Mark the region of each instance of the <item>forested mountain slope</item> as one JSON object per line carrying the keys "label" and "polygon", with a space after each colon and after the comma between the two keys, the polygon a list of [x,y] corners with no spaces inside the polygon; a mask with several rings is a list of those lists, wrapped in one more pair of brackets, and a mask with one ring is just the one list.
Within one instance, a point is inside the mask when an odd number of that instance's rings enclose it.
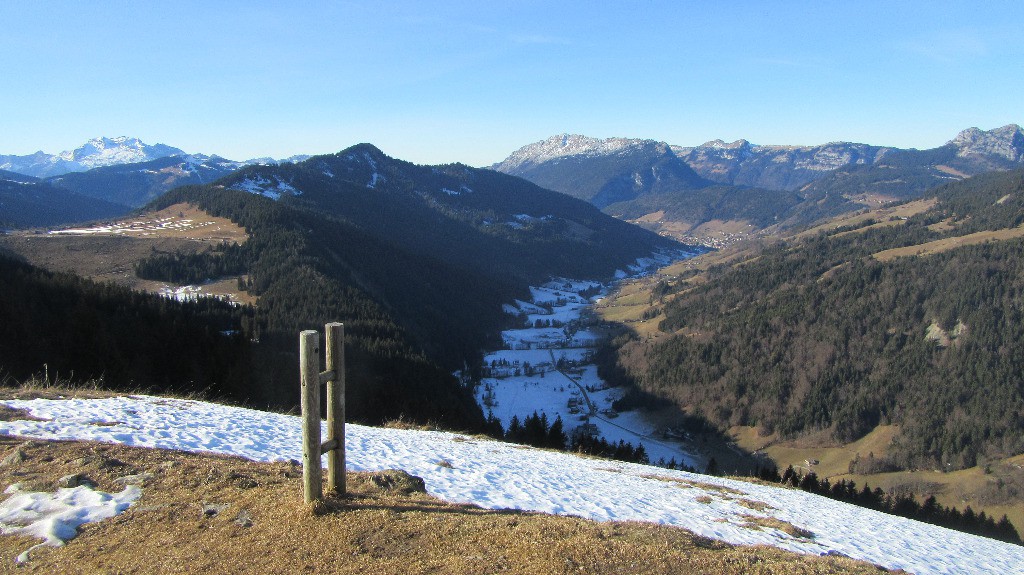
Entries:
{"label": "forested mountain slope", "polygon": [[212,299],[183,303],[109,284],[95,283],[68,273],[53,273],[30,266],[9,253],[0,251],[0,358],[0,378],[28,379],[32,375],[63,381],[101,379],[104,386],[115,389],[146,389],[182,393],[206,391],[215,397],[253,398],[251,345],[240,329],[252,312]]}
{"label": "forested mountain slope", "polygon": [[220,180],[216,184],[277,198],[284,204],[336,217],[411,252],[426,255],[515,284],[546,280],[551,275],[592,278],[609,277],[638,258],[659,250],[678,250],[686,247],[610,217],[585,202],[547,190],[516,177],[462,165],[420,166],[388,157],[370,144],[360,144],[333,155],[313,157],[301,163],[276,166],[251,166]]}
{"label": "forested mountain slope", "polygon": [[938,202],[918,215],[884,221],[866,220],[852,226],[775,244],[739,264],[717,266],[695,283],[684,276],[659,288],[664,316],[660,329],[674,335],[647,350],[644,359],[633,358],[631,368],[641,389],[669,400],[719,426],[753,425],[791,437],[824,429],[844,443],[860,437],[882,422],[901,426],[891,451],[891,463],[903,468],[952,469],[973,466],[980,459],[1024,453],[1024,310],[1020,304],[1024,281],[1024,171],[983,175],[933,190]]}
{"label": "forested mountain slope", "polygon": [[130,211],[128,206],[92,198],[52,186],[45,182],[32,177],[0,170],[0,229],[45,226],[119,216]]}
{"label": "forested mountain slope", "polygon": [[346,223],[317,213],[290,208],[272,200],[244,192],[208,186],[179,188],[168,193],[150,208],[157,209],[180,202],[191,203],[216,216],[227,217],[246,228],[250,239],[240,246],[183,260],[179,256],[157,254],[139,265],[152,277],[175,281],[182,273],[202,277],[204,268],[226,269],[247,274],[246,289],[259,299],[251,323],[245,326],[271,353],[275,379],[289,383],[269,391],[277,403],[295,401],[297,375],[294,342],[301,329],[321,329],[327,321],[345,321],[350,350],[351,399],[368,421],[405,416],[421,421],[434,420],[454,426],[472,427],[483,421],[472,397],[449,373],[472,359],[507,319],[500,305],[521,294],[512,287],[430,257],[411,253]]}

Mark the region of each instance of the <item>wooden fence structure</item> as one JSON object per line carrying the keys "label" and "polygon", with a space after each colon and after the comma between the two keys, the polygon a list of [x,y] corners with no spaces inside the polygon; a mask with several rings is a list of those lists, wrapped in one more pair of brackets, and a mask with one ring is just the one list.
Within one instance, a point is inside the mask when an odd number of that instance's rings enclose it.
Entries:
{"label": "wooden fence structure", "polygon": [[[327,487],[341,497],[346,494],[345,457],[345,399],[344,325],[340,323],[330,323],[325,326],[326,336],[326,371],[320,371],[320,334],[314,330],[301,331],[299,341],[299,353],[301,388],[301,410],[303,441],[303,495],[305,503],[310,503],[323,497],[323,471],[320,456],[326,452],[328,461]],[[327,394],[327,440],[321,443],[320,388],[326,384]]]}

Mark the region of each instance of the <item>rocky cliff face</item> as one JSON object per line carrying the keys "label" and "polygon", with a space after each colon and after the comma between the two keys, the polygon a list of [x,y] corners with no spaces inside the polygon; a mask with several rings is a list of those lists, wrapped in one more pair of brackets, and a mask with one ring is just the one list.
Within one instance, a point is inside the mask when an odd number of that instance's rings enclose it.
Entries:
{"label": "rocky cliff face", "polygon": [[1024,163],[1024,132],[1017,124],[1012,124],[987,131],[983,131],[974,127],[961,131],[950,143],[958,149],[957,156],[964,158],[985,158],[991,161],[1002,159],[1012,163]]}
{"label": "rocky cliff face", "polygon": [[743,139],[728,144],[720,140],[715,140],[696,147],[673,147],[673,151],[701,176],[716,183],[793,191],[837,168],[859,164],[873,164],[886,155],[892,148],[842,142],[831,143],[818,146],[766,146],[754,145]]}
{"label": "rocky cliff face", "polygon": [[[715,140],[696,147],[673,146],[672,150],[701,176],[717,183],[794,191],[841,168],[882,164],[894,152],[900,152],[901,158],[918,151],[846,142],[837,142],[816,146],[800,146],[754,145],[744,139],[729,143]],[[993,170],[1014,168],[1024,163],[1024,132],[1018,125],[1013,124],[987,131],[972,127],[963,131],[947,144],[956,149],[957,168],[971,174]],[[925,164],[935,159],[935,154],[920,154]]]}
{"label": "rocky cliff face", "polygon": [[524,178],[545,188],[561,192],[587,201],[600,208],[619,202],[631,200],[643,195],[704,188],[712,184],[700,176],[674,153],[668,144],[651,140],[618,138],[600,139],[577,135],[562,134],[520,148],[502,162],[491,167],[495,170]]}
{"label": "rocky cliff face", "polygon": [[524,171],[533,166],[572,156],[587,157],[596,157],[614,154],[620,154],[648,146],[656,146],[660,143],[653,140],[618,138],[599,139],[576,134],[560,134],[538,142],[524,146],[514,152],[502,162],[490,167],[496,171],[516,175],[516,172]]}

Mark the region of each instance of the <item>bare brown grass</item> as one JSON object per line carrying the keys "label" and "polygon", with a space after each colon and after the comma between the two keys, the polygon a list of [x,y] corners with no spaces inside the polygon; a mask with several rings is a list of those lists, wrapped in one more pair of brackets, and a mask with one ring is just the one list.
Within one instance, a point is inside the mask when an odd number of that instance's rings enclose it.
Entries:
{"label": "bare brown grass", "polygon": [[802,556],[767,547],[736,547],[706,539],[683,530],[650,524],[615,522],[599,523],[579,519],[513,511],[494,511],[446,503],[421,493],[404,494],[380,489],[369,474],[355,473],[349,475],[350,497],[329,497],[317,506],[302,505],[299,466],[288,463],[256,463],[244,459],[80,442],[32,442],[0,437],[0,455],[20,447],[25,457],[19,464],[0,469],[0,482],[50,490],[59,476],[82,472],[109,492],[121,489],[114,480],[127,475],[149,472],[140,501],[119,517],[82,527],[80,535],[63,548],[39,548],[25,567],[16,567],[11,559],[37,541],[21,537],[0,537],[0,573],[434,573],[477,574],[501,572],[531,574],[568,573],[743,573],[790,574],[877,573],[879,568],[845,558]]}
{"label": "bare brown grass", "polygon": [[801,528],[790,523],[776,518],[750,515],[742,515],[746,522],[742,526],[749,528],[760,530],[765,528],[774,529],[781,531],[793,537],[808,539],[813,539],[815,535],[811,531]]}
{"label": "bare brown grass", "polygon": [[[87,234],[51,234],[38,230],[15,233],[0,237],[1,246],[23,257],[31,264],[51,271],[70,272],[97,281],[107,281],[142,291],[157,292],[167,284],[136,278],[133,264],[155,253],[195,253],[225,242],[243,243],[249,239],[244,229],[226,218],[214,217],[194,206],[186,204],[177,204],[160,211],[106,223],[107,231],[101,231],[98,226]],[[229,295],[242,303],[254,303],[254,298],[237,289],[237,277],[229,277],[203,287],[204,292],[213,295]],[[158,221],[164,224],[160,229],[155,229]]]}
{"label": "bare brown grass", "polygon": [[916,245],[884,250],[873,254],[874,259],[884,262],[900,257],[915,256],[925,256],[943,252],[960,247],[981,244],[993,241],[1004,241],[1024,237],[1024,226],[1014,228],[979,232],[937,240]]}

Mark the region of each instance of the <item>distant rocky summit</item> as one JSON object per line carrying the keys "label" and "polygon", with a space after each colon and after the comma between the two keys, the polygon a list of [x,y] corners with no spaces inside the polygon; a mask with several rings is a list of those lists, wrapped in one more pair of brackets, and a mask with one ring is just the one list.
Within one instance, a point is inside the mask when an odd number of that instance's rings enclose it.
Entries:
{"label": "distant rocky summit", "polygon": [[777,190],[794,191],[835,169],[854,164],[872,164],[884,157],[892,148],[844,142],[837,142],[813,146],[755,145],[743,139],[730,143],[716,140],[692,148],[673,146],[673,151],[702,177],[717,183]]}
{"label": "distant rocky summit", "polygon": [[962,157],[990,157],[1003,158],[1010,162],[1017,163],[1024,163],[1024,132],[1017,124],[1011,124],[985,132],[975,127],[961,131],[950,143],[958,149],[957,156]]}
{"label": "distant rocky summit", "polygon": [[11,171],[40,178],[90,170],[97,167],[149,161],[169,156],[186,154],[180,149],[162,144],[148,145],[137,138],[123,136],[115,138],[100,137],[92,139],[76,149],[62,152],[58,154],[48,154],[41,151],[26,156],[8,155],[0,155],[0,169]]}
{"label": "distant rocky summit", "polygon": [[520,148],[502,162],[490,167],[494,170],[526,179],[542,187],[564,193],[589,202],[600,208],[619,202],[632,200],[644,195],[703,188],[712,185],[678,157],[667,143],[652,140],[619,138],[599,139],[579,135],[561,134]]}

